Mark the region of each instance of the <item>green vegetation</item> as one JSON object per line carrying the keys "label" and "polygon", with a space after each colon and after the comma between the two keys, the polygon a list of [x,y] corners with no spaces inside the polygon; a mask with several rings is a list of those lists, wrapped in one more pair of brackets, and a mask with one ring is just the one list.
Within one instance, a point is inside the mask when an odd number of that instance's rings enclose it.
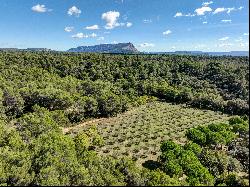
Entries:
{"label": "green vegetation", "polygon": [[[171,176],[186,176],[186,180],[191,186],[204,185],[210,186],[213,185],[242,186],[249,185],[248,176],[242,176],[236,175],[240,172],[249,172],[247,168],[249,164],[249,156],[247,155],[249,143],[249,139],[248,135],[249,131],[249,122],[238,117],[236,118],[231,118],[230,124],[210,124],[205,126],[201,126],[190,129],[185,133],[190,142],[182,146],[171,141],[166,141],[161,144],[161,154],[159,158],[161,170]],[[230,150],[229,145],[233,140],[237,140],[240,136],[244,138],[240,140],[245,142],[245,151],[241,151],[240,156],[232,153]],[[234,125],[242,125],[246,127],[246,131],[236,132],[234,130]],[[224,146],[223,148],[216,145],[220,144]],[[244,158],[244,161],[243,161],[239,158]],[[219,136],[224,135],[226,136]]]}
{"label": "green vegetation", "polygon": [[2,112],[6,114],[7,118],[11,119],[22,116],[26,113],[32,112],[32,108],[35,104],[46,108],[51,111],[63,110],[65,114],[71,123],[78,122],[91,117],[112,116],[127,110],[129,106],[133,106],[142,104],[154,97],[165,101],[177,103],[185,103],[194,107],[221,111],[225,113],[242,115],[248,114],[249,108],[248,102],[249,96],[249,74],[248,57],[216,57],[161,55],[119,55],[58,53],[0,52],[0,94],[3,105]]}
{"label": "green vegetation", "polygon": [[[232,186],[239,185],[244,186],[249,185],[247,178],[249,173],[249,121],[247,115],[249,111],[249,72],[248,57],[216,57],[194,56],[156,55],[122,55],[100,54],[9,52],[0,52],[0,185],[16,186],[21,185],[111,185],[130,186],[159,185],[163,186],[196,185],[225,185]],[[87,126],[82,122],[98,118]],[[232,119],[230,115],[239,115]],[[97,122],[96,126],[90,125]]]}
{"label": "green vegetation", "polygon": [[94,125],[104,140],[104,145],[96,150],[101,154],[105,154],[117,157],[123,156],[125,154],[130,156],[140,164],[149,159],[156,160],[160,153],[160,145],[162,141],[172,139],[177,142],[184,143],[186,142],[185,131],[190,128],[197,126],[201,124],[203,125],[211,123],[216,123],[227,122],[230,117],[213,111],[188,108],[180,105],[158,102],[153,102],[130,110],[113,118],[103,119],[97,122],[90,123],[82,126],[80,125],[70,129],[70,134],[79,133],[77,132],[87,130]]}

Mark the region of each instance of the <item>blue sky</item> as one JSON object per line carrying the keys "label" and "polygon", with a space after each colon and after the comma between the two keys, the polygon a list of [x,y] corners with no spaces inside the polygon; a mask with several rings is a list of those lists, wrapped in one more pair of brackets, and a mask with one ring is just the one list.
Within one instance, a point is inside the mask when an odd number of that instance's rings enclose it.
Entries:
{"label": "blue sky", "polygon": [[141,51],[165,51],[188,50],[217,51],[248,50],[249,46],[248,40],[249,38],[249,4],[248,0],[139,0],[33,0],[1,0],[0,5],[0,47],[15,47],[19,48],[36,47],[44,47],[59,50],[66,50],[70,48],[85,45],[94,45],[102,43],[108,43],[131,42]]}

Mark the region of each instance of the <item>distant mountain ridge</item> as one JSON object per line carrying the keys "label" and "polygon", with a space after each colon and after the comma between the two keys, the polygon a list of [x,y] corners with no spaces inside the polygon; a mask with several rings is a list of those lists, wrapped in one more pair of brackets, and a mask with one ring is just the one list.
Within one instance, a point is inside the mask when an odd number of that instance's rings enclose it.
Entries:
{"label": "distant mountain ridge", "polygon": [[12,48],[0,48],[0,51],[21,51],[36,52],[50,52],[55,51],[47,48],[28,48],[24,49]]}
{"label": "distant mountain ridge", "polygon": [[[133,44],[129,42],[129,43],[108,44],[103,44],[91,46],[81,46],[67,50],[66,52],[76,52],[81,53],[81,52],[100,53],[104,53],[125,54],[159,54],[178,55],[195,55],[216,56],[248,56],[249,58],[249,51],[240,51],[220,52],[213,52],[193,51],[184,51],[164,52],[141,52],[137,50]],[[12,48],[0,48],[0,51],[13,52],[17,51],[38,52],[46,52],[57,53],[64,52],[66,51],[58,51],[47,48],[28,48],[24,49]]]}
{"label": "distant mountain ridge", "polygon": [[143,54],[167,54],[184,55],[200,55],[217,56],[249,56],[249,51],[238,51],[222,52],[211,52],[195,51],[176,51],[174,52],[143,52]]}
{"label": "distant mountain ridge", "polygon": [[132,43],[119,43],[117,44],[103,44],[91,46],[80,46],[76,48],[72,48],[67,51],[69,52],[88,52],[105,53],[139,53],[139,52]]}

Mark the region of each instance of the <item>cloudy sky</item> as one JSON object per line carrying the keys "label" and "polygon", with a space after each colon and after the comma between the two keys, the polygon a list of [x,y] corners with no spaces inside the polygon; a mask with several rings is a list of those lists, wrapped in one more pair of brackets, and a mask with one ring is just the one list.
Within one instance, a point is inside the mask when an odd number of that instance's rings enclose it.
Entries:
{"label": "cloudy sky", "polygon": [[201,0],[52,0],[1,0],[0,5],[0,47],[15,47],[19,48],[36,47],[44,47],[59,50],[65,50],[74,47],[85,45],[94,45],[102,43],[108,43],[131,42],[141,51],[166,51],[189,50],[216,51],[248,50],[249,46],[249,18],[249,4],[248,0],[215,0],[211,1]]}

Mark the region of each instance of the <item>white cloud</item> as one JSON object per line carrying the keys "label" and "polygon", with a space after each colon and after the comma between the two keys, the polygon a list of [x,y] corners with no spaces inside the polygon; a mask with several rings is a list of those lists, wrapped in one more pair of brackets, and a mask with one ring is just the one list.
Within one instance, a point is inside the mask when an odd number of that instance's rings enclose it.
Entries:
{"label": "white cloud", "polygon": [[221,20],[221,22],[226,23],[231,23],[233,21],[231,20]]}
{"label": "white cloud", "polygon": [[183,16],[189,17],[191,17],[195,16],[195,14],[191,14],[189,13]]}
{"label": "white cloud", "polygon": [[209,23],[206,21],[201,22],[204,24],[205,24]]}
{"label": "white cloud", "polygon": [[210,12],[213,10],[211,8],[207,6],[203,6],[203,7],[196,9],[195,11],[198,16],[205,15],[206,12]]}
{"label": "white cloud", "polygon": [[240,10],[241,10],[245,7],[242,6],[237,9]]}
{"label": "white cloud", "polygon": [[182,17],[184,15],[180,12],[177,12],[174,17]]}
{"label": "white cloud", "polygon": [[80,13],[81,15],[81,10],[79,9],[75,6],[74,6],[70,8],[69,7],[68,13],[67,11],[68,15],[72,16],[73,15],[77,17],[79,17]]}
{"label": "white cloud", "polygon": [[99,28],[99,26],[97,25],[91,25],[93,26],[89,26],[85,27],[85,29],[90,30],[98,30]]}
{"label": "white cloud", "polygon": [[86,35],[82,33],[78,33],[74,35],[72,35],[72,38],[80,38],[78,39],[84,38],[88,38],[88,35]]}
{"label": "white cloud", "polygon": [[233,11],[237,10],[233,7],[234,8],[227,8],[227,13],[230,14],[232,10]]}
{"label": "white cloud", "polygon": [[214,1],[210,1],[208,2],[203,2],[202,6],[203,4],[203,6],[207,6],[214,3],[212,2]]}
{"label": "white cloud", "polygon": [[117,22],[120,16],[120,13],[115,11],[110,11],[102,14],[102,19],[106,21],[106,24],[105,28],[108,29],[112,29],[116,27],[120,26],[120,23]]}
{"label": "white cloud", "polygon": [[166,30],[168,31],[163,32],[163,35],[168,35],[172,33],[172,31],[170,30]]}
{"label": "white cloud", "polygon": [[[215,14],[222,13],[223,12],[227,12],[229,14],[233,11],[234,11],[238,10],[234,7],[230,8],[226,8],[222,7],[220,8],[214,9],[216,10],[212,13]],[[239,10],[243,9],[241,8],[241,6]]]}
{"label": "white cloud", "polygon": [[144,18],[143,23],[152,23],[152,20],[150,19],[145,19]]}
{"label": "white cloud", "polygon": [[119,23],[118,20],[120,16],[120,13],[116,11],[110,11],[102,14],[102,19],[106,21],[106,23],[105,28],[108,29],[112,29],[116,27],[122,26],[131,27],[133,24],[131,22],[123,23]]}
{"label": "white cloud", "polygon": [[102,37],[100,37],[96,40],[101,41],[105,39],[106,38]]}
{"label": "white cloud", "polygon": [[45,5],[42,5],[38,4],[34,6],[30,9],[35,12],[42,13],[50,11],[53,11],[51,9],[47,9]]}
{"label": "white cloud", "polygon": [[187,15],[180,13],[182,12],[177,12],[174,17],[176,18],[177,17],[181,17],[183,16],[188,17],[192,17],[196,15],[194,14],[189,14],[191,13],[185,14]]}
{"label": "white cloud", "polygon": [[97,36],[97,34],[93,33],[89,35],[86,35],[82,33],[78,33],[74,35],[71,36],[74,38],[80,38],[78,39],[85,38],[96,38]]}
{"label": "white cloud", "polygon": [[129,27],[131,27],[133,24],[131,22],[127,22],[126,26]]}
{"label": "white cloud", "polygon": [[151,47],[153,47],[156,46],[152,43],[145,43],[137,45],[142,48]]}
{"label": "white cloud", "polygon": [[242,35],[246,36],[249,36],[249,33],[245,33]]}
{"label": "white cloud", "polygon": [[74,27],[65,27],[64,31],[65,29],[65,32],[72,32],[74,29]]}
{"label": "white cloud", "polygon": [[215,14],[227,11],[227,9],[225,8],[219,8],[215,9],[216,10],[212,13]]}
{"label": "white cloud", "polygon": [[220,41],[224,41],[229,39],[229,37],[224,37],[219,39]]}

